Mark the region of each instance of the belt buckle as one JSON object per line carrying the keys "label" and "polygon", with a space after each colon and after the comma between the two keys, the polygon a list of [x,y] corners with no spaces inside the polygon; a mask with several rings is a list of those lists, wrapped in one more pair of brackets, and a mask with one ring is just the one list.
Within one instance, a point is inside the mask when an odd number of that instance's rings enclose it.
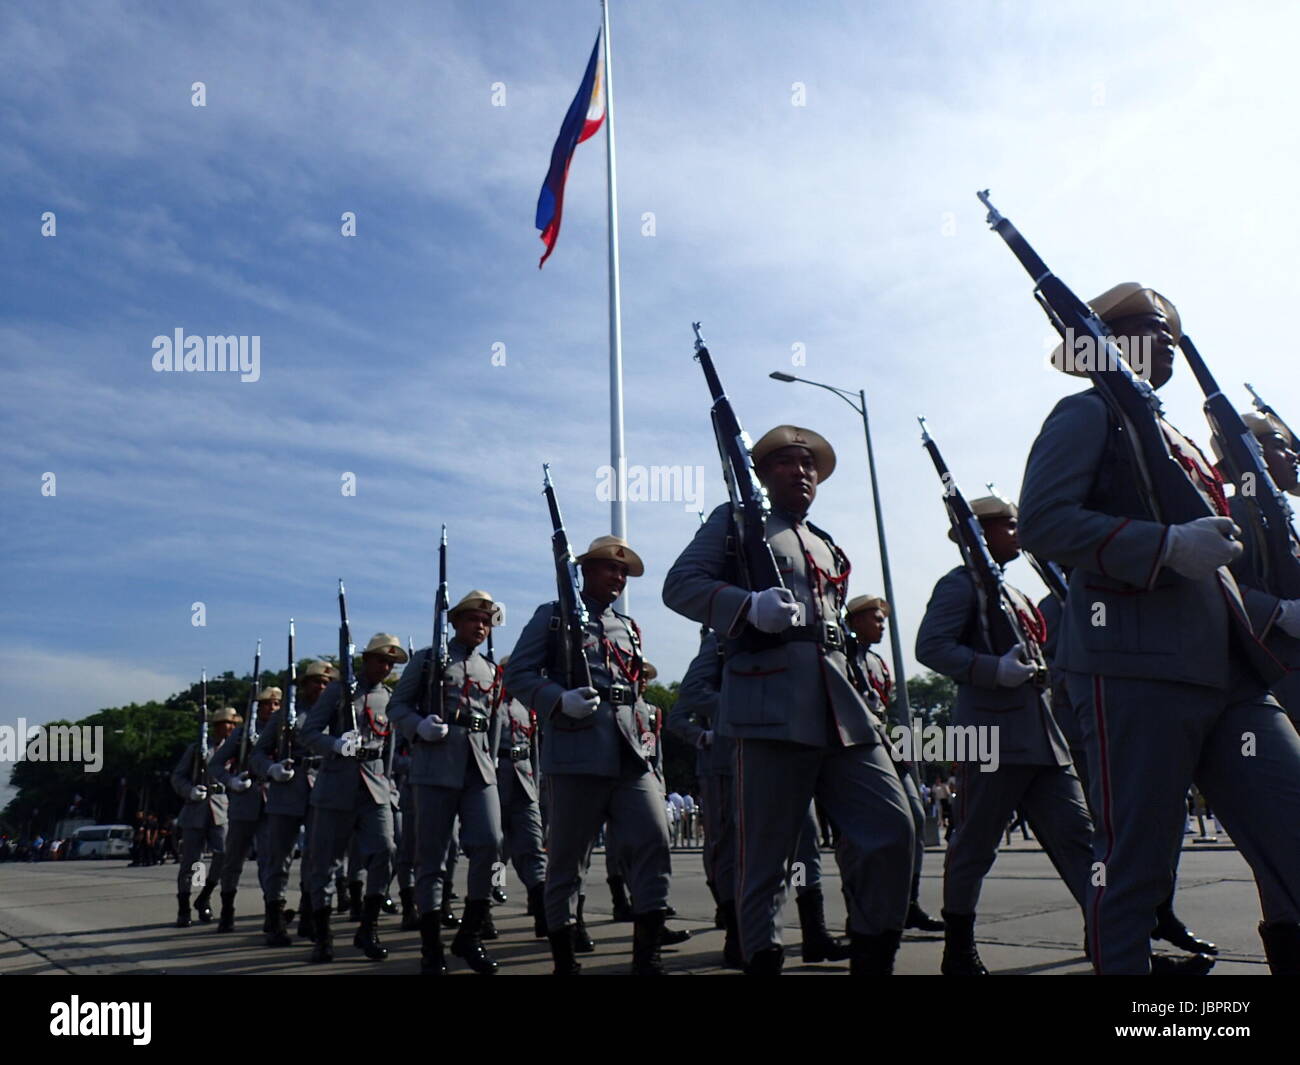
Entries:
{"label": "belt buckle", "polygon": [[629,690],[625,685],[619,684],[612,684],[609,689],[610,693],[610,701],[616,706],[627,705],[631,702],[628,696]]}
{"label": "belt buckle", "polygon": [[843,635],[838,625],[829,621],[823,621],[823,644],[833,650],[844,650],[844,645]]}

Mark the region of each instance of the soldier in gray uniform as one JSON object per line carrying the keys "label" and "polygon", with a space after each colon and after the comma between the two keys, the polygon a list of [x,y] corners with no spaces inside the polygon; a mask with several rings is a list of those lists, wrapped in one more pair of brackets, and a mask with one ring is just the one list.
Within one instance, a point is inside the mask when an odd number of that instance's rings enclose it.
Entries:
{"label": "soldier in gray uniform", "polygon": [[178,867],[178,906],[177,927],[190,927],[190,894],[195,865],[201,861],[205,845],[213,854],[204,885],[194,903],[194,910],[203,923],[211,922],[212,914],[208,902],[214,888],[219,884],[224,860],[228,805],[227,797],[218,782],[204,782],[209,756],[230,734],[241,718],[231,707],[215,710],[210,717],[209,749],[202,753],[202,771],[195,775],[198,740],[189,745],[173,769],[171,780],[173,789],[185,803],[174,825],[181,834],[180,861]]}
{"label": "soldier in gray uniform", "polygon": [[769,431],[752,449],[755,466],[773,504],[765,532],[784,585],[755,592],[740,586],[729,503],[716,508],[669,572],[662,595],[669,608],[713,629],[728,643],[716,731],[737,739],[738,920],[747,973],[779,975],[784,953],[777,924],[786,891],[786,868],[795,852],[810,803],[816,796],[843,833],[839,863],[851,897],[851,972],[856,975],[891,974],[907,909],[913,846],[911,815],[897,774],[879,733],[879,700],[858,690],[850,679],[842,621],[849,562],[827,535],[805,521],[818,487],[834,470],[834,452],[824,438],[809,430],[787,425]]}
{"label": "soldier in gray uniform", "polygon": [[685,673],[667,723],[669,731],[696,749],[696,774],[700,785],[704,827],[703,862],[707,881],[719,907],[725,933],[723,955],[725,967],[740,969],[745,965],[739,942],[735,892],[736,846],[734,799],[735,740],[716,733],[719,696],[722,684],[723,660],[716,634],[706,629],[698,652]]}
{"label": "soldier in gray uniform", "polygon": [[302,734],[304,746],[323,759],[311,794],[310,885],[316,938],[312,962],[333,961],[333,941],[330,924],[334,868],[344,859],[351,836],[357,834],[367,876],[362,920],[352,942],[371,960],[383,960],[388,956],[377,935],[378,915],[389,880],[394,851],[390,781],[386,774],[385,747],[392,730],[386,713],[390,696],[383,682],[396,664],[408,658],[396,637],[381,632],[372,637],[362,655],[355,693],[349,706],[345,704],[341,678],[330,683],[307,715]]}
{"label": "soldier in gray uniform", "polygon": [[402,932],[419,930],[419,912],[415,903],[414,885],[416,850],[416,829],[415,800],[410,781],[411,755],[410,744],[399,733],[395,738],[396,751],[393,756],[392,769],[397,798],[394,808],[396,846],[395,875],[398,881]]}
{"label": "soldier in gray uniform", "polygon": [[663,790],[653,766],[654,753],[642,742],[648,725],[640,712],[638,686],[643,658],[639,631],[633,619],[611,608],[630,577],[644,574],[643,561],[622,538],[604,535],[575,560],[582,567],[582,597],[590,614],[584,648],[593,687],[566,688],[553,677],[563,669],[552,633],[562,622],[557,603],[541,604],[524,629],[511,655],[504,682],[517,699],[537,713],[542,726],[541,765],[549,790],[549,844],[545,891],[546,922],[557,975],[573,975],[581,969],[574,958],[575,906],[592,843],[604,821],[613,828],[631,889],[634,907],[633,973],[653,975],[664,973],[659,951],[667,903],[670,860]]}
{"label": "soldier in gray uniform", "polygon": [[[1250,588],[1241,589],[1226,567],[1242,553],[1216,472],[1196,446],[1161,419],[1169,449],[1214,515],[1172,525],[1159,520],[1117,422],[1099,392],[1092,388],[1059,401],[1031,449],[1022,490],[1021,535],[1026,550],[1072,569],[1056,658],[1083,731],[1097,825],[1093,851],[1104,874],[1090,889],[1089,920],[1093,964],[1098,973],[1148,974],[1153,913],[1171,887],[1170,860],[1185,823],[1187,789],[1194,780],[1251,866],[1259,888],[1264,921],[1259,930],[1273,973],[1300,973],[1300,737],[1267,689],[1282,674],[1249,623]],[[1151,289],[1127,282],[1094,299],[1092,309],[1135,349],[1151,351],[1150,384],[1157,388],[1170,379],[1180,324],[1174,306]]]}
{"label": "soldier in gray uniform", "polygon": [[[534,919],[534,933],[537,938],[547,939],[544,894],[546,858],[541,819],[536,764],[538,756],[536,715],[502,687],[500,699],[501,736],[498,749],[497,780],[503,831],[503,854],[512,864],[527,893],[529,907]],[[510,660],[507,654],[499,664],[504,671]]]}
{"label": "soldier in gray uniform", "polygon": [[[321,760],[306,749],[301,738],[307,715],[326,687],[337,675],[333,665],[323,661],[314,661],[307,666],[297,682],[295,714],[297,718],[295,733],[290,739],[287,761],[276,761],[281,732],[286,726],[287,708],[277,711],[259,735],[251,759],[254,774],[269,781],[266,805],[268,879],[266,888],[269,926],[266,936],[267,946],[289,946],[290,941],[285,928],[287,891],[294,847],[305,824],[310,839],[310,798]],[[308,888],[309,853],[304,849],[300,864],[299,937],[314,938],[311,901]]]}
{"label": "soldier in gray uniform", "polygon": [[[269,848],[266,832],[266,781],[252,764],[253,742],[248,747],[248,765],[241,769],[237,763],[244,730],[251,725],[245,721],[217,749],[208,763],[211,776],[223,785],[229,798],[226,850],[221,882],[221,908],[217,933],[233,932],[235,912],[234,902],[249,850],[256,844],[259,882],[264,898],[264,904],[269,907],[268,883],[268,862]],[[259,693],[255,709],[258,729],[264,728],[281,705],[282,693],[278,687],[270,687]]]}
{"label": "soldier in gray uniform", "polygon": [[398,683],[390,710],[395,726],[412,745],[410,777],[415,800],[417,847],[415,901],[421,915],[422,973],[440,975],[446,972],[441,940],[440,917],[447,854],[459,816],[459,840],[469,860],[466,906],[451,950],[479,974],[494,974],[498,965],[484,949],[480,935],[489,912],[494,866],[499,862],[502,840],[496,764],[501,728],[497,707],[499,680],[497,667],[476,648],[483,644],[491,627],[502,622],[500,607],[486,591],[473,590],[447,612],[456,636],[448,642],[449,664],[433,706],[427,706],[420,685],[424,662],[434,652],[431,647],[418,652]]}
{"label": "soldier in gray uniform", "polygon": [[[859,663],[864,678],[886,709],[892,706],[895,693],[892,676],[884,659],[871,648],[883,639],[886,621],[890,614],[890,605],[881,597],[863,595],[850,600],[847,607],[848,622],[857,638]],[[920,905],[919,893],[924,853],[925,807],[909,764],[896,758],[895,763],[912,813],[915,837],[910,902],[904,928],[935,932],[944,931],[944,922],[931,917]]]}
{"label": "soldier in gray uniform", "polygon": [[[1257,597],[1256,613],[1261,616],[1263,626],[1273,617],[1270,646],[1289,670],[1271,689],[1295,725],[1300,725],[1300,602],[1280,599],[1271,595],[1270,576],[1266,571],[1262,545],[1258,542],[1254,508],[1238,492],[1229,499],[1230,515],[1243,531],[1243,554],[1231,567],[1239,583],[1265,593]],[[1280,490],[1292,495],[1300,495],[1300,458],[1297,454],[1297,444],[1287,427],[1272,416],[1251,411],[1242,414],[1243,420],[1260,445],[1271,477]],[[1217,439],[1211,439],[1216,456],[1219,452]]]}
{"label": "soldier in gray uniform", "polygon": [[[1091,818],[1062,733],[1051,712],[1049,696],[1033,679],[1047,664],[1027,662],[1008,625],[993,628],[988,646],[979,617],[980,601],[974,579],[963,564],[939,579],[917,634],[916,657],[923,665],[956,681],[958,693],[953,716],[955,726],[993,729],[998,761],[992,772],[972,759],[958,763],[957,826],[945,858],[943,918],[946,926],[942,972],[946,975],[988,975],[975,947],[974,924],[982,882],[997,856],[998,847],[1013,811],[1023,814],[1074,898],[1084,910],[1091,864]],[[1003,568],[1019,555],[1016,506],[1009,501],[991,496],[970,501],[993,561]],[[1033,601],[1006,583],[1025,630],[1041,647],[1047,628]]]}

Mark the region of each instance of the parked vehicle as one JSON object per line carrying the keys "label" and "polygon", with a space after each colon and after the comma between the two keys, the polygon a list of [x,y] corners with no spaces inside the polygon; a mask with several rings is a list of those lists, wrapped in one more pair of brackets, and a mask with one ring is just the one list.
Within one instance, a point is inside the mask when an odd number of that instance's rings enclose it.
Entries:
{"label": "parked vehicle", "polygon": [[130,856],[133,834],[132,826],[120,824],[113,825],[93,825],[77,829],[73,837],[71,858],[121,858]]}

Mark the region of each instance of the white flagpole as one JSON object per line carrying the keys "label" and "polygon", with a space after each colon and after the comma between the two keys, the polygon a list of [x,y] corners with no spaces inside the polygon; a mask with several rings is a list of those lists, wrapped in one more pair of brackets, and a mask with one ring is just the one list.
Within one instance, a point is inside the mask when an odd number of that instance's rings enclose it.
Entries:
{"label": "white flagpole", "polygon": [[[602,0],[603,66],[606,116],[608,227],[610,363],[610,464],[616,479],[616,494],[611,503],[611,533],[626,539],[626,462],[624,443],[620,274],[618,237],[613,84],[608,9],[607,0]],[[628,612],[628,596],[626,590],[616,606],[622,612]]]}

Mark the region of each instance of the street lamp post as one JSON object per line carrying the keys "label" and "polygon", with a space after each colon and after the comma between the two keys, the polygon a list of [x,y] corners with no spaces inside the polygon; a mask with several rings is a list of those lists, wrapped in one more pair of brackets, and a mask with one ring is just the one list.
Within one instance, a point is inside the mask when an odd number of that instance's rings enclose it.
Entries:
{"label": "street lamp post", "polygon": [[846,402],[861,416],[865,436],[870,480],[884,585],[884,594],[891,611],[889,630],[895,681],[896,700],[894,705],[896,722],[910,727],[911,718],[899,630],[898,606],[894,593],[870,430],[867,404],[864,390],[853,392],[777,371],[769,375],[772,379],[789,383],[796,382],[809,384],[831,392]]}

